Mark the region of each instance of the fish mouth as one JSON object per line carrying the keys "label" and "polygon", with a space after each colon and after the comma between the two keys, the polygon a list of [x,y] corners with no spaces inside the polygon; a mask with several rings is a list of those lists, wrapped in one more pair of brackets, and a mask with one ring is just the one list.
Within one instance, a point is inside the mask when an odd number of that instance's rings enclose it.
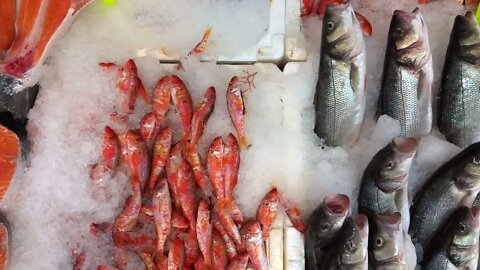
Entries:
{"label": "fish mouth", "polygon": [[360,214],[354,218],[354,223],[358,226],[360,230],[364,230],[364,229],[368,228],[368,219],[366,215]]}
{"label": "fish mouth", "polygon": [[407,157],[412,157],[416,154],[417,150],[417,146],[418,144],[416,139],[414,138],[407,138],[397,137],[399,138],[395,138],[392,140],[392,144],[393,148],[396,152],[406,156]]}
{"label": "fish mouth", "polygon": [[[386,193],[391,193],[396,191],[401,188],[406,181],[408,176],[408,174],[405,174],[394,177],[385,177],[381,178],[381,182],[377,183],[377,187],[381,190]],[[386,183],[391,183],[389,184],[384,184]]]}
{"label": "fish mouth", "polygon": [[380,260],[376,260],[377,263],[381,265],[388,265],[393,264],[397,265],[402,262],[401,261],[400,257],[397,255],[386,259]]}
{"label": "fish mouth", "polygon": [[402,55],[408,53],[408,51],[421,48],[424,44],[424,41],[420,39],[403,48],[398,48],[398,46],[396,46],[398,55]]}
{"label": "fish mouth", "polygon": [[336,194],[334,195],[329,195],[325,197],[323,201],[324,207],[328,213],[334,216],[347,216],[345,215],[349,212],[350,206],[350,202],[349,197],[343,194]]}

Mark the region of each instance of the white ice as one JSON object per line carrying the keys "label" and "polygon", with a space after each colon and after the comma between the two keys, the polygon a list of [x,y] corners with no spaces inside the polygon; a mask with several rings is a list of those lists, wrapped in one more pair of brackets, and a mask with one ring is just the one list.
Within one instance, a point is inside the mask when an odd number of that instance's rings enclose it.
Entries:
{"label": "white ice", "polygon": [[[124,172],[120,170],[107,186],[108,198],[94,197],[95,189],[88,177],[89,165],[97,161],[101,147],[101,132],[118,100],[114,74],[106,74],[99,69],[98,63],[103,61],[123,63],[129,58],[134,58],[138,49],[164,47],[168,52],[185,54],[198,42],[207,25],[212,25],[214,29],[211,41],[207,45],[207,53],[214,55],[220,53],[232,55],[252,47],[265,30],[268,12],[264,4],[253,0],[237,1],[165,1],[161,4],[153,0],[131,1],[119,0],[117,7],[107,9],[98,1],[83,11],[69,31],[52,49],[45,65],[41,82],[42,87],[35,106],[30,113],[28,130],[32,148],[23,177],[17,179],[17,186],[10,191],[3,205],[13,229],[11,269],[69,269],[71,265],[71,249],[86,251],[88,267],[92,268],[101,263],[111,263],[113,259],[112,243],[108,235],[96,237],[88,233],[91,222],[113,222],[129,193],[129,185]],[[185,82],[197,104],[202,93],[210,84],[217,88],[216,107],[201,140],[201,154],[203,158],[209,143],[217,136],[225,136],[234,130],[227,113],[225,95],[229,79],[234,75],[245,75],[242,70],[259,73],[255,78],[256,89],[245,93],[247,117],[246,131],[252,147],[242,153],[240,178],[235,194],[240,207],[248,217],[254,217],[259,201],[271,186],[277,186],[285,198],[299,204],[307,216],[328,193],[344,193],[356,200],[361,173],[372,156],[391,139],[399,134],[398,123],[387,117],[380,117],[377,123],[374,117],[383,65],[387,31],[393,9],[402,8],[413,10],[412,0],[387,0],[356,3],[357,9],[373,23],[373,36],[366,38],[368,75],[367,82],[368,102],[366,118],[360,141],[351,148],[320,148],[321,141],[313,134],[314,110],[312,102],[318,67],[321,23],[316,17],[303,21],[302,30],[309,59],[306,63],[287,64],[284,74],[272,64],[259,64],[252,66],[218,66],[191,58],[184,64],[185,71],[176,71],[173,65],[161,65],[151,57],[135,58],[144,86],[150,91],[161,76],[172,73],[178,74]],[[464,13],[464,9],[453,1],[444,0],[420,8],[428,24],[435,69],[435,82],[434,89],[438,89],[439,77],[454,16]],[[421,139],[417,157],[414,162],[410,179],[411,187],[416,190],[434,170],[460,150],[435,133]],[[139,99],[130,126],[135,127],[140,117],[149,109]],[[142,269],[143,265],[131,254],[132,269]],[[178,123],[178,118],[172,110],[170,121]]]}

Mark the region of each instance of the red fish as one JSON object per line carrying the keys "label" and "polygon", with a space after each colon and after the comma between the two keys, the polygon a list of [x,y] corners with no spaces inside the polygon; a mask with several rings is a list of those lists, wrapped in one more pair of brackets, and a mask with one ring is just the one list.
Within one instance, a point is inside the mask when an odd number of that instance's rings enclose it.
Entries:
{"label": "red fish", "polygon": [[265,240],[268,238],[271,228],[275,220],[278,206],[280,202],[280,196],[276,188],[272,188],[264,197],[261,202],[257,211],[256,219],[260,222],[262,229],[262,236]]}
{"label": "red fish", "polygon": [[212,240],[212,269],[215,270],[223,270],[227,268],[228,264],[228,260],[226,252],[226,248],[222,238],[219,233],[219,232],[215,230],[213,231]]}
{"label": "red fish", "polygon": [[184,264],[184,243],[179,239],[175,239],[169,252],[168,257],[167,265],[169,270],[183,270]]}
{"label": "red fish", "polygon": [[207,176],[207,174],[201,162],[196,145],[192,145],[187,147],[185,151],[185,157],[191,166],[193,171],[195,183],[200,188],[202,192],[205,197],[211,197],[212,192],[211,190],[210,181]]}
{"label": "red fish", "polygon": [[183,130],[183,134],[182,138],[186,139],[189,133],[191,128],[192,112],[192,101],[191,96],[187,88],[183,82],[178,76],[172,75],[172,85],[170,90],[171,92],[171,97],[173,102],[180,117],[181,122]]}
{"label": "red fish", "polygon": [[240,161],[240,148],[236,139],[234,135],[230,133],[227,137],[224,148],[223,166],[224,168],[225,190],[225,197],[228,201],[233,199],[233,192],[238,180],[238,176]]}
{"label": "red fish", "polygon": [[102,137],[103,139],[102,154],[99,162],[92,167],[92,170],[90,175],[93,182],[98,183],[102,182],[113,176],[115,172],[117,166],[120,153],[120,148],[117,136],[113,130],[107,125],[104,129]]}
{"label": "red fish", "polygon": [[141,252],[139,254],[143,261],[144,261],[145,267],[148,270],[157,270],[157,269],[154,262],[152,255],[147,253]]}
{"label": "red fish", "polygon": [[[137,183],[132,186],[132,195],[128,198],[126,203],[122,211],[115,220],[113,227],[113,235],[115,241],[115,234],[119,232],[123,232],[132,230],[136,224],[138,216],[140,212],[142,201],[141,192],[140,187],[137,180],[131,180],[132,183]],[[130,178],[135,177],[134,175]]]}
{"label": "red fish", "polygon": [[197,240],[197,235],[195,231],[195,229],[190,228],[187,234],[186,235],[184,242],[185,246],[185,257],[184,264],[187,268],[193,266],[196,260],[200,255],[201,254]]}
{"label": "red fish", "polygon": [[204,127],[214,109],[216,98],[216,93],[215,88],[212,86],[206,90],[201,99],[199,104],[195,110],[193,114],[191,125],[190,145],[197,145],[201,135],[203,134]]}
{"label": "red fish", "polygon": [[193,173],[190,165],[184,159],[180,164],[178,168],[176,187],[179,202],[183,213],[188,220],[190,225],[190,229],[195,229],[196,225],[196,211],[197,213],[196,204],[197,206],[195,191],[195,184],[193,180]]}
{"label": "red fish", "polygon": [[163,255],[164,253],[164,249],[167,238],[170,232],[171,223],[172,215],[172,208],[169,190],[168,185],[166,179],[162,179],[159,183],[153,195],[152,201],[153,209],[153,213],[157,238],[156,243],[156,253]]}
{"label": "red fish", "polygon": [[145,189],[147,183],[150,170],[150,156],[146,145],[139,134],[134,131],[129,130],[125,136],[126,148],[128,159],[128,166],[130,174],[136,176],[130,178],[134,180],[138,180],[142,191]]}
{"label": "red fish", "polygon": [[174,202],[175,207],[180,207],[179,203],[177,189],[177,174],[179,166],[182,161],[182,146],[178,143],[171,147],[170,155],[166,163],[166,168],[167,180],[170,188],[173,204]]}
{"label": "red fish", "polygon": [[169,156],[170,151],[171,147],[171,142],[173,133],[170,127],[165,127],[156,138],[154,144],[153,151],[153,155],[151,168],[150,177],[148,185],[148,190],[153,190],[156,184],[158,179],[164,171],[165,165]]}
{"label": "red fish", "polygon": [[225,192],[224,163],[223,165],[224,159],[224,145],[221,137],[218,137],[213,140],[208,150],[207,157],[207,171],[210,179],[214,194],[216,198],[220,200],[225,198]]}
{"label": "red fish", "polygon": [[156,117],[159,124],[163,121],[168,111],[170,103],[171,95],[171,91],[172,85],[174,80],[172,76],[163,76],[157,83],[155,87],[153,92],[152,105],[152,110]]}
{"label": "red fish", "polygon": [[231,207],[229,206],[230,202],[224,200],[220,200],[216,202],[215,207],[214,209],[217,214],[220,221],[223,227],[229,236],[235,243],[237,245],[241,245],[241,238],[239,230],[234,221],[232,217]]}
{"label": "red fish", "polygon": [[210,268],[204,261],[203,257],[201,256],[199,256],[195,262],[194,267],[195,270],[209,270]]}
{"label": "red fish", "polygon": [[296,206],[291,203],[285,203],[284,201],[283,205],[285,209],[286,213],[294,228],[298,230],[299,232],[304,233],[305,233],[306,229],[306,225],[305,220],[304,220],[302,211]]}
{"label": "red fish", "polygon": [[240,146],[245,150],[248,146],[248,141],[244,130],[245,120],[245,109],[243,96],[242,89],[239,77],[235,76],[232,77],[230,82],[226,93],[227,101],[227,105],[231,120],[238,134]]}
{"label": "red fish", "polygon": [[249,259],[248,254],[240,254],[242,255],[237,255],[230,263],[227,269],[228,270],[245,270],[247,266]]}
{"label": "red fish", "polygon": [[172,227],[180,230],[185,231],[190,227],[189,222],[182,214],[177,211],[173,211],[172,218]]}
{"label": "red fish", "polygon": [[211,213],[209,205],[207,201],[201,200],[199,204],[197,216],[197,220],[196,229],[197,239],[199,247],[204,259],[204,263],[209,266],[211,266],[211,261],[212,239],[212,232]]}
{"label": "red fish", "polygon": [[152,146],[160,128],[160,126],[158,122],[154,113],[147,113],[142,119],[140,123],[140,134],[142,138],[146,143],[149,150]]}
{"label": "red fish", "polygon": [[245,242],[245,246],[251,261],[253,265],[255,270],[268,270],[268,263],[265,251],[264,240],[263,242],[261,227],[260,223],[256,221],[250,221],[244,225],[245,227],[245,233],[241,236]]}
{"label": "red fish", "polygon": [[116,246],[126,248],[133,251],[151,253],[155,251],[156,244],[155,243],[155,238],[151,236],[140,233],[134,232],[116,232],[113,236],[114,242]]}

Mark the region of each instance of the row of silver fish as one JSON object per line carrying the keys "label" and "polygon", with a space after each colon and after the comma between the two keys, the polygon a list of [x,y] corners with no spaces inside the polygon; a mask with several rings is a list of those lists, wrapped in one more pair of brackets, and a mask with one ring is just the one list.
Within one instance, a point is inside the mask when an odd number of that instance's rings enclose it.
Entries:
{"label": "row of silver fish", "polygon": [[[351,145],[358,139],[364,118],[366,94],[365,83],[366,67],[365,44],[360,27],[349,0],[344,4],[329,5],[324,16],[319,71],[314,100],[316,114],[315,133],[330,146]],[[426,24],[420,11],[417,7],[412,13],[400,10],[394,11],[389,30],[380,95],[378,103],[378,115],[386,114],[400,122],[401,136],[417,138],[431,133],[433,118],[432,108],[433,98],[432,90],[433,74],[432,57]],[[458,15],[455,19],[443,71],[438,105],[438,128],[445,136],[447,140],[463,148],[480,140],[480,97],[480,28],[472,12],[467,12],[465,16]]]}
{"label": "row of silver fish", "polygon": [[305,236],[305,249],[307,269],[317,270],[330,269],[398,269],[411,270],[420,268],[430,270],[455,269],[477,269],[479,252],[480,226],[480,143],[473,144],[436,170],[416,195],[411,206],[408,197],[408,178],[410,167],[417,151],[417,142],[415,138],[395,138],[374,156],[367,166],[362,177],[358,200],[358,217],[348,218],[351,211],[349,198],[344,195],[334,195],[326,197],[310,218]]}

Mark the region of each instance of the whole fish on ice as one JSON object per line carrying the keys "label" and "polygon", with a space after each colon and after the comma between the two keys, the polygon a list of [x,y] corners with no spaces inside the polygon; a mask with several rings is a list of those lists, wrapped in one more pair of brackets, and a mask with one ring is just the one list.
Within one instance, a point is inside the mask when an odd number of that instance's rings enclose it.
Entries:
{"label": "whole fish on ice", "polygon": [[308,222],[308,226],[305,235],[305,265],[307,270],[314,270],[321,266],[322,260],[326,253],[328,247],[332,244],[335,234],[339,231],[350,212],[350,201],[347,195],[339,194],[334,194],[325,197],[320,205],[313,212]]}
{"label": "whole fish on ice", "polygon": [[319,138],[324,139],[326,144],[330,146],[338,146],[352,144],[358,139],[363,120],[365,108],[365,78],[366,70],[365,45],[359,23],[352,8],[350,1],[346,1],[346,4],[328,5],[323,21],[322,40],[319,73],[314,100],[316,116],[315,132]]}
{"label": "whole fish on ice", "polygon": [[430,238],[451,215],[457,208],[463,205],[471,206],[476,198],[480,190],[480,143],[475,143],[464,150],[439,168],[430,178],[418,193],[417,193],[411,208],[411,223],[409,232],[412,237],[413,241],[418,243],[425,247]]}
{"label": "whole fish on ice", "polygon": [[417,137],[431,133],[432,119],[432,82],[433,78],[432,59],[428,38],[427,29],[423,17],[417,8],[411,13],[400,10],[395,10],[390,25],[381,90],[379,102],[379,113],[387,115],[399,121],[401,128],[401,135],[405,137]]}
{"label": "whole fish on ice", "polygon": [[412,161],[417,151],[417,143],[415,139],[411,138],[397,138],[379,151],[372,159],[363,173],[358,200],[359,213],[366,214],[369,218],[373,218],[375,214],[392,214],[396,212],[400,212],[402,216],[402,225],[407,232],[410,222],[408,195],[408,175]]}
{"label": "whole fish on ice", "polygon": [[415,247],[412,242],[411,238],[402,223],[402,215],[398,212],[387,215],[375,215],[374,222],[370,236],[369,250],[371,250],[370,265],[374,269],[393,269],[414,270],[416,265],[416,256]]}
{"label": "whole fish on ice", "polygon": [[471,208],[465,206],[460,208],[455,212],[435,238],[430,246],[427,250],[422,269],[427,270],[466,269],[477,269],[479,246],[480,218],[479,209],[475,207]]}
{"label": "whole fish on ice", "polygon": [[443,133],[448,141],[463,148],[468,146],[473,143],[480,141],[480,98],[480,27],[477,22],[473,13],[469,11],[465,16],[459,15],[455,18],[455,22],[451,34],[450,41],[444,66],[440,95],[440,99],[438,121],[439,130]]}

